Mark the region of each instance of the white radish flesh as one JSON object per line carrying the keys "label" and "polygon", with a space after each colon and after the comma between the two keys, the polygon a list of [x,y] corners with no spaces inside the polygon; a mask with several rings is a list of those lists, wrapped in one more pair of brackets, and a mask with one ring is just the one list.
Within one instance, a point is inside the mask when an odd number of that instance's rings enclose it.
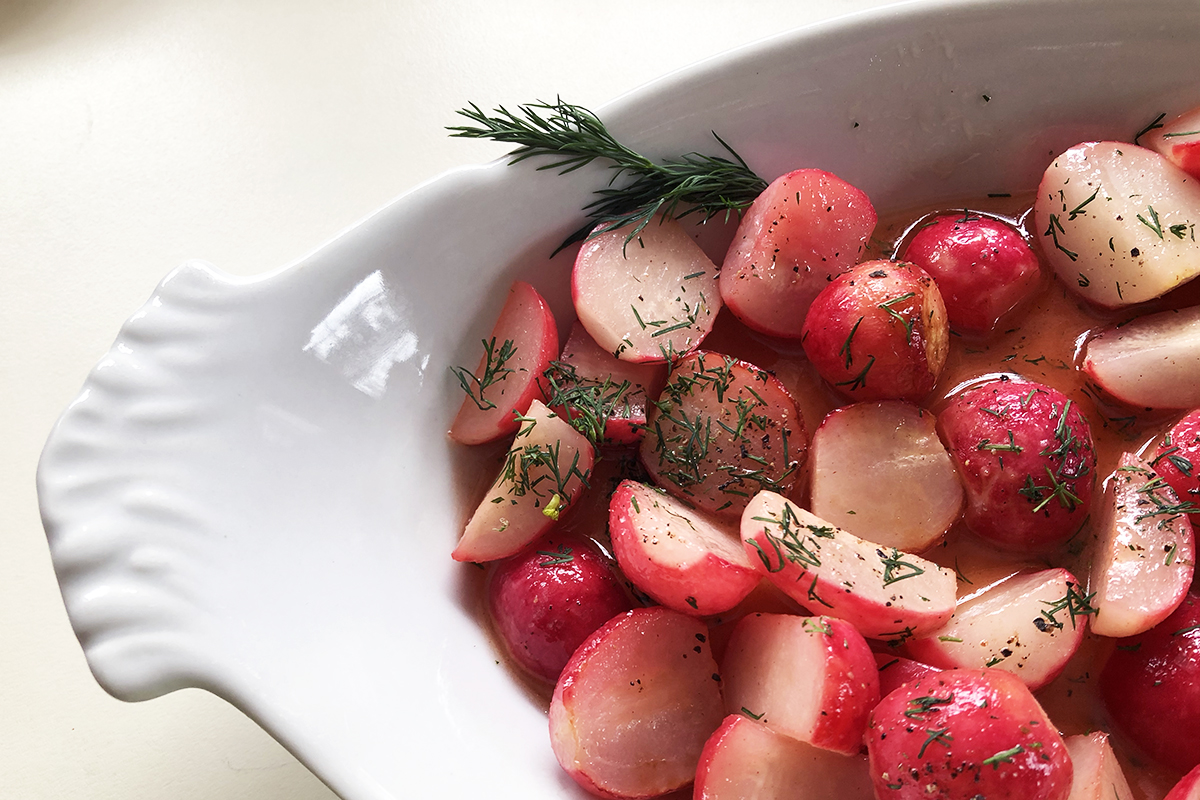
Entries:
{"label": "white radish flesh", "polygon": [[1074,767],[1073,780],[1068,800],[1133,800],[1134,796],[1127,780],[1108,740],[1108,734],[1097,731],[1089,734],[1065,737],[1064,742]]}
{"label": "white radish flesh", "polygon": [[1150,131],[1141,138],[1145,146],[1158,152],[1195,178],[1200,179],[1200,107],[1196,107]]}
{"label": "white radish flesh", "polygon": [[1107,329],[1088,342],[1084,350],[1083,371],[1110,395],[1131,406],[1149,408],[1191,408],[1200,405],[1200,305],[1184,309],[1163,312],[1139,318],[1121,326]]}

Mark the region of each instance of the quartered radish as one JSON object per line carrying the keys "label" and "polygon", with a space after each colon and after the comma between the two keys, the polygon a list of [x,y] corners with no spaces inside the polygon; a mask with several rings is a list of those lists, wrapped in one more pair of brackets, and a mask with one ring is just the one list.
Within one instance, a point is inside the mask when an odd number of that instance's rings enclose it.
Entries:
{"label": "quartered radish", "polygon": [[866,637],[899,643],[940,627],[948,621],[955,608],[956,579],[954,572],[914,555],[863,540],[819,518],[776,493],[764,491],[755,496],[742,514],[741,538],[752,563],[788,595],[814,614],[827,614],[852,623]]}
{"label": "quartered radish", "polygon": [[1036,226],[1044,256],[1066,286],[1088,301],[1104,308],[1117,308],[1151,300],[1200,274],[1200,240],[1195,227],[1200,223],[1200,179],[1191,176],[1154,151],[1121,142],[1105,141],[1079,144],[1057,157],[1044,174],[1034,206]]}
{"label": "quartered radish", "polygon": [[1149,464],[1172,488],[1181,501],[1200,502],[1200,408],[1190,412],[1171,428],[1158,445]]}
{"label": "quartered radish", "polygon": [[696,774],[694,800],[785,800],[790,797],[808,800],[874,800],[866,757],[858,755],[849,756],[822,749],[781,734],[741,712],[729,715],[705,745]]}
{"label": "quartered radish", "polygon": [[464,533],[452,555],[458,561],[484,562],[513,555],[548,530],[586,484],[594,462],[594,452],[590,443],[564,420],[535,399],[508,453],[500,473],[468,522]]}
{"label": "quartered radish", "polygon": [[1064,743],[1071,758],[1074,769],[1074,775],[1069,800],[1133,800],[1134,796],[1127,780],[1109,742],[1108,734],[1097,731],[1089,734],[1070,736],[1065,739]]}
{"label": "quartered radish", "polygon": [[716,665],[709,651],[705,625],[695,619],[661,607],[634,610],[610,620],[576,651],[562,672],[554,692],[549,712],[550,741],[559,764],[588,792],[607,798],[646,798],[672,791],[692,782],[703,746],[724,717]]}
{"label": "quartered radish", "polygon": [[754,493],[765,488],[787,493],[796,485],[808,442],[802,415],[781,382],[765,370],[722,354],[700,351],[677,362],[663,392],[651,410],[647,433],[640,446],[640,457],[655,483],[704,511],[736,519]]}
{"label": "quartered radish", "polygon": [[736,523],[709,518],[662,491],[638,482],[626,480],[618,487],[610,502],[610,532],[614,553],[623,572],[638,589],[669,608],[695,615],[717,614],[733,608],[753,590],[760,578],[741,546]]}
{"label": "quartered radish", "polygon": [[962,513],[963,489],[950,457],[937,434],[934,414],[901,400],[845,406],[829,413],[813,435],[810,451],[811,509],[816,515],[868,541],[910,552],[922,552],[938,542]]}
{"label": "quartered radish", "polygon": [[511,435],[519,429],[516,414],[525,414],[533,401],[545,399],[538,381],[558,352],[558,329],[549,307],[539,293],[527,283],[518,281],[513,284],[489,339],[483,341],[484,356],[473,374],[459,368],[454,371],[467,395],[448,433],[452,439],[463,444],[481,444]]}
{"label": "quartered radish", "polygon": [[1200,764],[1184,776],[1171,790],[1163,800],[1200,800]]}
{"label": "quartered radish", "polygon": [[573,326],[559,361],[546,371],[545,380],[549,405],[593,440],[618,445],[636,444],[642,438],[645,428],[649,398],[658,396],[666,380],[667,368],[664,364],[637,364],[621,360],[599,346],[578,321]]}
{"label": "quartered radish", "polygon": [[993,668],[1014,674],[1033,690],[1041,688],[1058,676],[1082,643],[1087,630],[1087,617],[1093,610],[1077,579],[1064,569],[1056,568],[1029,574],[1016,575],[960,601],[954,614],[946,625],[928,635],[910,640],[906,648],[910,655],[922,662],[946,669],[973,669]]}
{"label": "quartered radish", "polygon": [[709,331],[722,304],[717,283],[717,268],[677,221],[658,218],[646,225],[631,241],[626,241],[634,229],[632,225],[591,237],[582,245],[572,272],[572,296],[579,320],[598,345],[622,360],[635,362],[662,361],[697,348]]}
{"label": "quartered radish", "polygon": [[1093,631],[1104,636],[1127,637],[1149,630],[1169,615],[1183,599],[1192,581],[1195,563],[1195,541],[1188,513],[1194,506],[1190,503],[1182,504],[1170,486],[1134,454],[1126,452],[1108,483],[1096,532],[1097,541],[1094,547],[1090,586],[1095,595],[1096,616],[1092,624]]}
{"label": "quartered radish", "polygon": [[879,674],[881,696],[885,696],[907,683],[941,671],[940,669],[911,659],[886,653],[875,653],[875,659]]}
{"label": "quartered radish", "polygon": [[852,755],[859,753],[868,715],[880,698],[878,673],[873,655],[861,634],[851,624],[828,616],[804,617],[786,614],[750,614],[738,622],[722,660],[723,692],[728,713],[746,713],[781,733],[822,748]]}
{"label": "quartered radish", "polygon": [[1194,178],[1200,180],[1200,107],[1196,107],[1153,129],[1141,137],[1145,146],[1161,154]]}
{"label": "quartered radish", "polygon": [[1184,309],[1167,311],[1138,318],[1125,324],[1106,329],[1086,343],[1081,369],[1110,395],[1131,406],[1150,408],[1189,408],[1200,405],[1200,305]]}
{"label": "quartered radish", "polygon": [[798,339],[810,304],[829,281],[858,262],[878,218],[866,194],[828,172],[803,168],[786,174],[773,181],[744,214],[721,269],[720,284],[722,299],[735,316],[751,329],[773,336]]}

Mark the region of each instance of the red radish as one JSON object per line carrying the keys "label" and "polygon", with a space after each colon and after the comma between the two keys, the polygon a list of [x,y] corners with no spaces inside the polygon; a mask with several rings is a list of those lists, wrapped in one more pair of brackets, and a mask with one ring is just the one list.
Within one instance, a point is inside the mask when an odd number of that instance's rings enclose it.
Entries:
{"label": "red radish", "polygon": [[589,541],[576,536],[551,534],[539,540],[521,554],[499,563],[488,580],[487,607],[495,629],[514,661],[536,677],[553,683],[575,650],[608,620],[632,607],[631,601],[609,563]]}
{"label": "red radish", "polygon": [[878,219],[866,194],[826,171],[802,168],[774,180],[744,214],[721,269],[720,284],[722,299],[735,316],[750,328],[772,336],[798,339],[809,305],[830,280],[857,263]]}
{"label": "red radish", "polygon": [[778,732],[813,745],[849,755],[859,754],[868,715],[880,698],[878,672],[871,651],[860,633],[851,624],[827,616],[805,617],[783,614],[750,614],[738,622],[722,660],[723,690],[727,712],[749,714]]}
{"label": "red radish", "polygon": [[1200,449],[1200,408],[1190,412],[1171,428],[1157,447],[1149,464],[1172,488],[1180,500],[1195,502],[1200,500]]}
{"label": "red radish", "polygon": [[1194,227],[1200,219],[1200,182],[1157,153],[1124,142],[1092,142],[1074,146],[1058,157],[1044,173],[1034,205],[1035,221],[1043,254],[1064,285],[1086,300],[1104,308],[1120,308],[1154,299],[1200,274],[1200,240]]}
{"label": "red radish", "polygon": [[650,414],[648,431],[641,444],[640,457],[655,483],[704,511],[736,519],[754,492],[766,488],[786,493],[796,484],[808,441],[803,418],[784,385],[764,369],[720,354],[700,351],[681,360],[674,366],[665,388]]}
{"label": "red radish", "polygon": [[1163,800],[1200,800],[1200,764],[1198,766],[1186,774],[1171,790]]}
{"label": "red radish", "polygon": [[721,306],[715,265],[676,221],[659,218],[646,225],[634,239],[626,242],[634,227],[628,226],[594,236],[583,244],[572,271],[572,296],[579,320],[598,345],[622,360],[634,362],[662,361],[697,348],[709,331]]}
{"label": "red radish", "polygon": [[1000,220],[965,210],[938,216],[924,223],[903,251],[903,259],[922,268],[936,281],[945,304],[950,326],[957,332],[977,336],[987,336],[995,330],[999,321],[1030,297],[1042,283],[1039,261],[1022,234],[1012,226]]}
{"label": "red radish", "polygon": [[936,432],[936,416],[916,406],[898,400],[850,405],[830,412],[814,434],[809,455],[811,479],[811,509],[816,515],[868,541],[911,552],[922,552],[937,543],[959,517],[963,506],[963,488],[950,458]]}
{"label": "red radish", "polygon": [[755,496],[742,514],[741,538],[753,564],[794,600],[813,613],[825,613],[854,624],[865,637],[899,642],[943,626],[955,610],[956,574],[922,558],[866,541],[826,522],[775,493],[764,491]]}
{"label": "red radish", "polygon": [[610,502],[610,533],[615,556],[625,575],[640,590],[668,608],[694,615],[710,615],[724,612],[739,604],[754,588],[761,579],[742,548],[736,523],[710,519],[662,491],[638,482],[626,480],[619,485]]}
{"label": "red radish", "polygon": [[1074,774],[1069,800],[1133,800],[1133,794],[1105,733],[1097,731],[1086,735],[1067,736],[1064,742],[1072,761]]}
{"label": "red radish", "polygon": [[1106,329],[1088,341],[1084,349],[1082,370],[1110,395],[1131,406],[1150,408],[1189,408],[1200,405],[1200,305],[1185,309],[1168,311],[1138,318],[1128,323]]}
{"label": "red radish", "polygon": [[1090,588],[1095,594],[1096,616],[1091,627],[1096,634],[1112,637],[1128,637],[1147,631],[1165,619],[1181,602],[1191,584],[1195,565],[1195,545],[1192,527],[1185,512],[1191,507],[1182,505],[1170,487],[1133,453],[1125,453],[1109,481],[1096,531],[1097,539],[1093,554]]}
{"label": "red radish", "polygon": [[1145,146],[1158,152],[1194,178],[1200,180],[1200,106],[1190,110],[1167,122],[1151,130],[1142,137]]}
{"label": "red radish", "polygon": [[636,444],[642,439],[647,419],[648,397],[657,397],[665,383],[668,368],[661,364],[636,364],[618,359],[598,345],[578,321],[573,326],[559,361],[546,371],[545,378],[549,397],[547,403],[592,440],[619,445]]}
{"label": "red radish", "polygon": [[960,800],[985,797],[989,800],[1067,800],[1073,773],[1070,757],[1056,728],[1025,685],[1012,674],[997,670],[950,670],[910,683],[884,698],[872,713],[866,739],[877,800],[924,800],[931,797]]}
{"label": "red radish", "polygon": [[474,374],[459,368],[454,371],[467,394],[449,431],[451,439],[463,444],[481,444],[511,435],[519,429],[516,414],[525,414],[534,400],[545,400],[538,380],[558,351],[558,329],[549,307],[537,291],[527,283],[518,281],[513,284],[489,339],[483,341],[484,355]]}
{"label": "red radish", "polygon": [[708,650],[707,631],[703,623],[666,608],[635,609],[608,622],[577,650],[561,674],[548,711],[552,748],[561,766],[587,791],[605,798],[650,798],[692,783],[703,745],[724,717],[716,665]]}
{"label": "red radish", "polygon": [[1083,642],[1087,629],[1087,616],[1094,611],[1076,578],[1064,569],[1056,568],[1029,574],[1019,574],[960,600],[953,616],[946,625],[929,635],[911,640],[906,648],[910,655],[923,662],[946,669],[973,669],[993,668],[1013,673],[1034,691],[1048,684],[1059,675]]}
{"label": "red radish", "polygon": [[881,696],[886,696],[905,684],[941,671],[935,667],[910,659],[885,653],[875,653],[875,658],[879,673]]}
{"label": "red radish", "polygon": [[967,495],[966,524],[973,532],[990,543],[1006,549],[1028,552],[1044,552],[1061,544],[1078,531],[1088,515],[1095,481],[1096,460],[1090,427],[1077,405],[1060,392],[1042,384],[1006,376],[973,387],[953,397],[938,417],[938,427],[963,480]]}
{"label": "red radish", "polygon": [[1101,674],[1101,694],[1115,724],[1152,758],[1181,772],[1200,766],[1200,595],[1193,593],[1186,596],[1174,613],[1152,630],[1119,643]]}
{"label": "red radish", "polygon": [[536,399],[532,404],[510,449],[501,472],[467,524],[465,531],[451,557],[459,561],[484,562],[513,555],[547,531],[586,484],[594,462],[594,452],[590,442]]}
{"label": "red radish", "polygon": [[697,771],[693,798],[697,800],[778,800],[795,797],[807,800],[874,800],[866,758],[862,756],[849,756],[822,749],[781,734],[747,716],[743,713],[730,714],[705,745]]}
{"label": "red radish", "polygon": [[935,281],[922,269],[910,264],[885,261],[870,261],[853,267],[830,282],[813,301],[803,327],[802,342],[806,354],[821,377],[846,396],[858,400],[899,399],[919,402],[931,392],[946,362],[949,349],[949,331],[944,303]]}

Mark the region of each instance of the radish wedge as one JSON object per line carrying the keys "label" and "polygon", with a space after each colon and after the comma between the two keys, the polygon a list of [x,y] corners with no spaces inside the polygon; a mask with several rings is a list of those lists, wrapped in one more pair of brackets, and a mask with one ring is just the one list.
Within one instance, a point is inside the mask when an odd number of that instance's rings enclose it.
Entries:
{"label": "radish wedge", "polygon": [[739,621],[730,640],[722,664],[723,688],[727,712],[749,714],[780,733],[828,750],[853,755],[860,751],[869,713],[880,699],[879,678],[873,655],[861,634],[848,622],[828,617],[803,617],[787,614],[750,614]]}
{"label": "radish wedge", "polygon": [[1131,406],[1149,408],[1190,408],[1200,405],[1200,305],[1180,310],[1163,312],[1139,318],[1121,326],[1107,329],[1088,342],[1084,350],[1083,371],[1110,395]]}
{"label": "radish wedge", "polygon": [[1200,800],[1200,764],[1184,776],[1171,790],[1163,800]]}
{"label": "radish wedge", "polygon": [[1163,480],[1134,454],[1125,453],[1110,481],[1104,497],[1103,518],[1096,528],[1098,539],[1094,551],[1090,588],[1096,595],[1097,615],[1091,626],[1095,633],[1111,637],[1128,637],[1149,630],[1168,616],[1182,601],[1193,578],[1195,559],[1194,535],[1188,517],[1174,492]]}
{"label": "radish wedge", "polygon": [[552,748],[561,766],[587,791],[607,798],[648,798],[680,788],[693,780],[703,745],[724,719],[716,665],[708,649],[706,627],[699,621],[661,607],[632,610],[609,621],[575,652],[556,684],[549,712],[549,725]]}
{"label": "radish wedge", "polygon": [[955,609],[956,578],[954,572],[919,557],[868,542],[826,522],[775,493],[764,491],[755,496],[742,514],[741,532],[743,544],[754,565],[794,600],[813,613],[823,613],[853,623],[865,637],[898,643],[941,627],[949,620]]}
{"label": "radish wedge", "polygon": [[962,486],[949,455],[936,432],[936,416],[916,406],[898,401],[855,404],[832,411],[814,433],[810,454],[812,513],[861,538],[910,552],[922,552],[937,543],[961,514],[964,496]]}
{"label": "radish wedge", "polygon": [[917,661],[899,656],[893,656],[886,653],[875,653],[875,659],[879,674],[881,696],[885,696],[907,683],[937,673],[941,669]]}
{"label": "radish wedge", "polygon": [[1095,142],[1076,145],[1058,157],[1044,173],[1034,205],[1036,228],[1044,255],[1065,286],[1090,302],[1105,308],[1118,308],[1154,299],[1200,274],[1200,240],[1194,227],[1200,219],[1200,180],[1190,176],[1156,152],[1122,142]]}
{"label": "radish wedge", "polygon": [[692,615],[710,615],[725,612],[740,603],[758,584],[760,576],[748,559],[740,541],[735,523],[712,521],[661,490],[627,479],[619,485],[610,502],[610,533],[615,556],[626,577],[640,590],[667,607]]}
{"label": "radish wedge", "polygon": [[1089,734],[1066,737],[1064,743],[1071,758],[1074,770],[1073,782],[1068,800],[1133,800],[1134,796],[1127,780],[1108,740],[1108,734],[1097,731]]}
{"label": "radish wedge", "polygon": [[929,635],[909,641],[906,649],[911,656],[927,664],[946,669],[970,669],[993,668],[1013,673],[1033,691],[1047,685],[1061,672],[1082,643],[1087,629],[1087,615],[1091,610],[1077,580],[1065,569],[1049,569],[1030,574],[1016,575],[960,601],[954,615],[946,625]]}
{"label": "radish wedge", "polygon": [[484,355],[473,375],[460,369],[454,370],[467,394],[448,433],[454,441],[464,444],[480,444],[500,439],[513,434],[519,429],[516,414],[525,414],[535,399],[545,400],[538,380],[558,351],[558,330],[550,309],[538,292],[526,282],[514,282],[489,340],[484,340]]}
{"label": "radish wedge", "polygon": [[1150,131],[1143,136],[1144,146],[1157,151],[1194,178],[1200,181],[1200,107],[1196,107]]}
{"label": "radish wedge", "polygon": [[588,440],[536,399],[532,404],[512,445],[499,476],[468,522],[464,533],[451,557],[459,561],[484,562],[513,555],[549,529],[586,484],[594,462],[594,451]]}
{"label": "radish wedge", "polygon": [[769,727],[746,716],[744,712],[729,715],[705,745],[697,771],[694,796],[695,800],[783,800],[787,798],[803,798],[807,800],[870,800],[874,797],[866,757],[848,756],[821,749],[775,732]]}
{"label": "radish wedge", "polygon": [[717,268],[677,221],[659,218],[644,227],[632,241],[625,242],[634,228],[628,226],[594,236],[585,242],[576,259],[572,275],[572,297],[580,321],[598,345],[622,360],[636,362],[663,361],[696,348],[710,331],[721,304],[717,282]]}

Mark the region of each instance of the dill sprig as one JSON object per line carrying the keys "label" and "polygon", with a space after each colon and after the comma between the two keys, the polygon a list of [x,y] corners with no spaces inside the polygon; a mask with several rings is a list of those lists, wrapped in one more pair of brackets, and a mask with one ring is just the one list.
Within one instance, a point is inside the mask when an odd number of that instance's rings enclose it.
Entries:
{"label": "dill sprig", "polygon": [[496,141],[519,145],[508,155],[512,164],[536,157],[548,157],[553,160],[538,170],[557,170],[562,174],[573,172],[598,159],[609,161],[613,174],[607,186],[594,192],[598,197],[583,208],[590,219],[560,245],[559,250],[594,235],[633,225],[625,243],[633,240],[657,214],[676,219],[695,213],[703,214],[706,221],[720,214],[741,213],[768,185],[748,167],[744,160],[714,131],[713,136],[733,159],[693,152],[657,163],[616,141],[599,118],[586,108],[557,100],[553,103],[538,102],[520,105],[515,113],[500,105],[490,116],[473,103],[456,112],[476,125],[448,126],[452,136]]}

